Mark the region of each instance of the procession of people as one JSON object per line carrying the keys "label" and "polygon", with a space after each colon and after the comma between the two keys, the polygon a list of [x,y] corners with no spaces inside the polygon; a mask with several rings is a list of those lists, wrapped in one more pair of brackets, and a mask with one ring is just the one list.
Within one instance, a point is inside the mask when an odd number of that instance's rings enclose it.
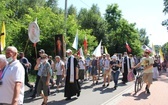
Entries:
{"label": "procession of people", "polygon": [[[134,78],[136,75],[135,69],[143,65],[144,70],[143,79],[146,84],[146,93],[148,94],[152,93],[149,90],[153,80],[157,80],[159,73],[159,69],[162,68],[161,63],[158,56],[150,57],[150,52],[145,50],[142,57],[138,58],[126,52],[124,52],[122,57],[119,57],[117,53],[113,55],[107,54],[102,54],[102,56],[96,57],[98,56],[88,54],[85,59],[81,56],[74,53],[71,49],[67,49],[66,53],[68,58],[63,59],[58,55],[56,55],[53,60],[52,57],[45,53],[45,50],[41,49],[39,51],[39,58],[37,58],[35,67],[34,68],[37,72],[35,84],[29,82],[28,72],[32,65],[25,56],[23,52],[18,53],[17,48],[13,46],[9,46],[6,50],[5,55],[1,54],[0,55],[0,105],[22,105],[24,98],[24,85],[29,87],[32,93],[31,97],[34,98],[41,95],[42,99],[43,97],[42,105],[47,105],[48,99],[50,96],[50,86],[56,85],[55,91],[58,95],[60,86],[64,87],[64,94],[65,100],[71,100],[71,98],[75,96],[80,97],[81,90],[81,84],[86,81],[93,82],[93,86],[98,84],[101,78],[103,80],[102,87],[106,87],[111,86],[115,91],[118,86],[119,75],[122,74],[122,84],[127,84],[127,82],[130,82],[128,75],[132,72]],[[111,80],[114,81],[114,86],[111,85]],[[7,96],[9,98],[3,98]]]}

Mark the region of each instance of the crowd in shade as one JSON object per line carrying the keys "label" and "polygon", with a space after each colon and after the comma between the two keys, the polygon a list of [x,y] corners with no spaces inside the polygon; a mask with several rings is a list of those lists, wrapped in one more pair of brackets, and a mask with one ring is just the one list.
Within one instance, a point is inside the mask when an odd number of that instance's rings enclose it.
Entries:
{"label": "crowd in shade", "polygon": [[[53,57],[45,53],[44,49],[39,49],[39,58],[36,59],[36,64],[34,68],[26,57],[25,58],[24,52],[18,52],[16,47],[12,46],[8,46],[5,52],[5,55],[1,54],[0,57],[0,105],[22,105],[24,98],[24,87],[25,85],[30,88],[30,92],[32,92],[31,98],[35,98],[40,96],[43,98],[42,105],[47,105],[48,99],[50,96],[50,87],[56,86],[55,92],[59,94],[60,87],[64,87],[64,94],[65,100],[71,100],[71,98],[75,96],[80,97],[80,92],[82,91],[81,86],[84,82],[92,82],[92,86],[97,85],[102,78],[103,80],[102,87],[107,87],[111,86],[115,91],[119,85],[118,86],[119,75],[122,75],[122,84],[126,84],[131,81],[133,81],[137,74],[136,69],[143,66],[143,79],[146,85],[146,93],[150,95],[150,90],[149,90],[153,80],[157,80],[157,79],[162,68],[166,70],[167,66],[167,61],[160,62],[159,56],[155,56],[151,57],[149,51],[144,51],[143,57],[138,57],[135,55],[129,54],[125,52],[121,54],[116,53],[112,55],[108,54],[103,54],[98,57],[94,55],[87,54],[85,58],[77,54],[73,53],[71,49],[68,49],[66,52],[67,56],[66,59],[61,59],[61,57],[57,55]],[[37,71],[36,80],[34,84],[29,82],[29,77],[28,75],[30,67]],[[110,84],[113,80],[114,85]]]}

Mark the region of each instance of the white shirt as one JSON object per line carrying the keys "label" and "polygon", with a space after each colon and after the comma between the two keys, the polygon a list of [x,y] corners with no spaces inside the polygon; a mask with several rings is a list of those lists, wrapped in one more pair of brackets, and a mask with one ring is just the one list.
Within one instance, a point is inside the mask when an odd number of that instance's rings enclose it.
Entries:
{"label": "white shirt", "polygon": [[[17,60],[16,60],[9,65],[7,65],[6,70],[6,71],[2,80],[2,85],[0,85],[0,103],[2,103],[11,104],[12,102],[13,97],[14,93],[14,89],[15,85],[16,82],[20,82],[22,83],[19,96],[18,100],[18,104],[23,104],[24,94],[24,86],[25,72],[24,68],[21,63]],[[4,70],[5,72],[5,69]]]}
{"label": "white shirt", "polygon": [[135,61],[133,57],[129,59],[131,60],[131,63],[132,68],[135,64]]}
{"label": "white shirt", "polygon": [[79,60],[78,62],[80,71],[81,69],[84,70],[85,68],[85,64],[84,66],[85,62],[83,60]]}
{"label": "white shirt", "polygon": [[105,59],[104,64],[104,69],[106,70],[110,69],[110,60],[109,59]]}
{"label": "white shirt", "polygon": [[64,62],[60,60],[60,62],[57,62],[55,65],[55,69],[57,70],[56,75],[62,75],[63,73],[62,65],[63,66],[64,66]]}

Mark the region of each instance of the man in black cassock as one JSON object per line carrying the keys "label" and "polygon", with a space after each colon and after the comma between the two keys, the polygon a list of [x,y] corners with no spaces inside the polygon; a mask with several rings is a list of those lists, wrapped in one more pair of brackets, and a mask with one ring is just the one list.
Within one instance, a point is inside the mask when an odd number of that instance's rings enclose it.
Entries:
{"label": "man in black cassock", "polygon": [[[64,97],[66,97],[66,100],[70,100],[72,96],[78,95],[76,96],[79,97],[80,95],[80,88],[81,90],[78,80],[78,64],[77,60],[72,54],[72,50],[68,49],[66,52],[68,56],[67,62],[66,65],[66,79],[65,84]],[[74,67],[71,67],[72,66]]]}
{"label": "man in black cassock", "polygon": [[124,85],[127,81],[128,83],[127,74],[128,76],[128,72],[131,68],[131,62],[129,57],[128,56],[127,52],[124,52],[124,57],[122,59],[122,70],[123,76],[122,81]]}

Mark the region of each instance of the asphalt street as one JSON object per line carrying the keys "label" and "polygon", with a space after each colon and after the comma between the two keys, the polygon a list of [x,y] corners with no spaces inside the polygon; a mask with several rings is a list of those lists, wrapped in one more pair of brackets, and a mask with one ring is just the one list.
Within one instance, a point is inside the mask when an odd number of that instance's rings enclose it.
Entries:
{"label": "asphalt street", "polygon": [[[125,85],[121,83],[121,73],[119,79],[119,84],[117,90],[114,90],[113,88],[114,84],[113,81],[111,81],[109,86],[107,87],[102,87],[103,83],[103,81],[102,76],[100,79],[98,85],[92,85],[92,81],[84,81],[81,85],[82,88],[80,97],[75,97],[77,96],[72,97],[72,100],[68,101],[65,100],[63,87],[61,88],[59,93],[55,93],[56,87],[52,88],[51,90],[51,94],[48,99],[48,105],[102,105],[104,103],[108,102],[108,100],[112,99],[120,94],[120,93],[129,88],[135,83],[133,82],[129,82]],[[25,94],[24,105],[41,105],[42,101],[43,101],[41,97],[37,97],[34,99],[32,99],[29,97],[32,93],[29,92],[27,87],[25,85]]]}

